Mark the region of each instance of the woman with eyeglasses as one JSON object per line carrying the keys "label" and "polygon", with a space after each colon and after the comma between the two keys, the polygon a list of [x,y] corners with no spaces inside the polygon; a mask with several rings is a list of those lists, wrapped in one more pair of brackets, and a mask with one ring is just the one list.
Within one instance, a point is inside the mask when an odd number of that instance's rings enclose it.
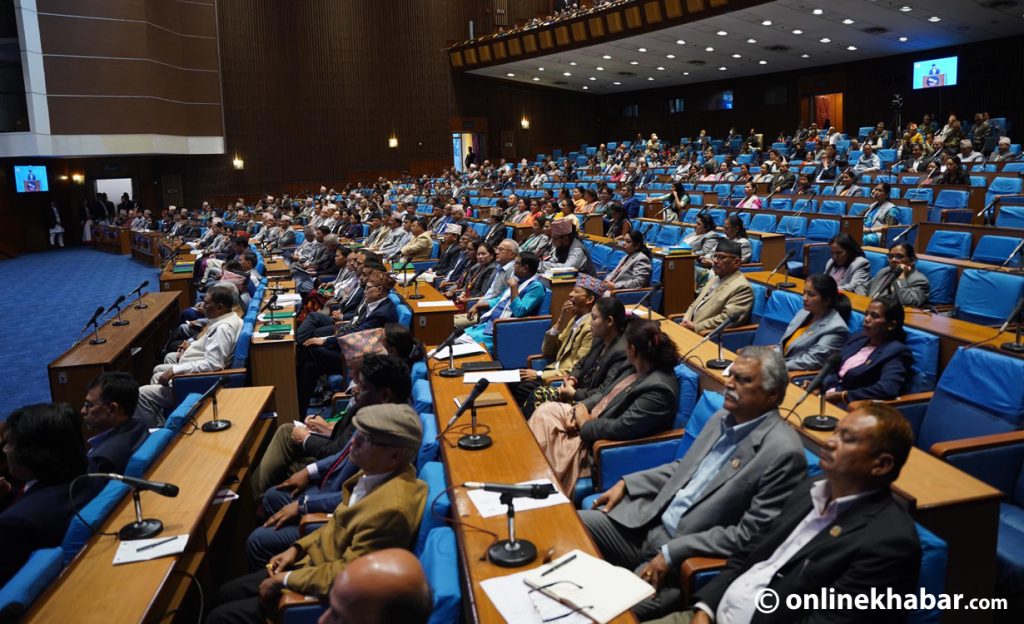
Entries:
{"label": "woman with eyeglasses", "polygon": [[886,295],[895,297],[902,305],[915,308],[922,308],[928,304],[930,293],[930,284],[926,276],[916,269],[917,258],[913,245],[906,243],[899,243],[890,247],[888,255],[888,266],[882,269],[871,281],[867,289],[868,294],[873,298]]}

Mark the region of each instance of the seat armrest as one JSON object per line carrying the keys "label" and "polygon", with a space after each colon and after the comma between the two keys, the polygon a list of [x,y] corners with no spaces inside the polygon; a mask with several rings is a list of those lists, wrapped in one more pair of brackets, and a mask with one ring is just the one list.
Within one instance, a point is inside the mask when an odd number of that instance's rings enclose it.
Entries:
{"label": "seat armrest", "polygon": [[283,589],[278,604],[278,610],[283,611],[287,609],[302,606],[307,606],[313,604],[321,603],[319,598],[302,594],[288,589]]}
{"label": "seat armrest", "polygon": [[929,450],[931,454],[941,459],[957,453],[986,450],[1016,444],[1024,444],[1024,430],[1014,431],[935,443]]}
{"label": "seat armrest", "polygon": [[305,535],[315,529],[311,525],[321,525],[327,523],[330,519],[331,515],[329,513],[311,513],[303,515],[300,519],[300,534]]}
{"label": "seat armrest", "polygon": [[[595,441],[592,447],[593,467],[592,477],[597,491],[601,491],[610,487],[612,483],[604,483],[604,471],[603,463],[609,463],[608,471],[613,477],[615,473],[625,474],[639,469],[636,464],[632,464],[627,460],[623,461],[621,455],[618,462],[614,463],[611,452],[607,461],[603,459],[605,452],[609,452],[619,449],[626,449],[630,447],[654,445],[659,443],[663,446],[681,439],[686,432],[682,429],[675,429],[654,435],[632,440],[613,441],[609,440],[601,440]],[[669,458],[674,455],[676,446],[671,451]],[[659,464],[664,462],[658,460]]]}
{"label": "seat armrest", "polygon": [[681,588],[684,594],[684,604],[688,604],[692,601],[693,587],[694,580],[697,574],[703,572],[708,572],[723,569],[728,559],[711,557],[690,557],[682,562],[680,566],[680,574]]}
{"label": "seat armrest", "polygon": [[915,393],[902,395],[894,399],[881,401],[875,400],[863,400],[851,402],[848,407],[852,410],[870,403],[880,402],[898,409],[898,408],[923,403],[929,402],[935,392],[929,391],[927,392]]}
{"label": "seat armrest", "polygon": [[[544,361],[544,358],[542,354],[535,354],[527,357],[527,368],[533,369],[535,368],[534,363],[538,361]],[[540,370],[539,368],[535,370]]]}
{"label": "seat armrest", "polygon": [[723,334],[736,333],[741,333],[751,331],[756,331],[759,326],[756,324],[747,324],[749,325],[737,326],[728,328],[722,331]]}
{"label": "seat armrest", "polygon": [[551,316],[549,315],[542,315],[538,316],[521,317],[519,318],[512,317],[500,319],[495,319],[495,325],[500,324],[528,321],[549,320],[550,322]]}
{"label": "seat armrest", "polygon": [[604,450],[650,443],[680,438],[684,434],[684,430],[680,429],[671,430],[637,439],[616,441],[610,440],[599,440],[595,441],[592,448],[596,458]]}
{"label": "seat armrest", "polygon": [[821,371],[817,370],[800,370],[798,371],[789,371],[788,374],[791,383],[795,382],[796,380],[801,378],[810,376],[811,378]]}
{"label": "seat armrest", "polygon": [[221,376],[226,376],[238,374],[244,375],[246,372],[246,368],[235,368],[231,369],[223,369],[215,371],[211,371],[203,372],[178,374],[174,375],[174,379],[184,379],[210,377]]}
{"label": "seat armrest", "polygon": [[668,316],[668,319],[673,322],[677,323],[677,324],[684,319],[685,315],[685,314],[681,313],[679,314],[675,314]]}

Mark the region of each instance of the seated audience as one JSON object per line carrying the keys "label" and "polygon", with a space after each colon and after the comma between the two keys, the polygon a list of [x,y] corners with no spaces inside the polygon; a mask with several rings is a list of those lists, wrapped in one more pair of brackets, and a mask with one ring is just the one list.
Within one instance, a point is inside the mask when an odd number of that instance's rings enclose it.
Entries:
{"label": "seated audience", "polygon": [[840,351],[843,363],[840,369],[827,377],[821,386],[826,389],[826,399],[833,402],[848,404],[853,401],[868,400],[888,400],[897,398],[904,389],[912,374],[913,356],[906,344],[903,307],[891,298],[879,298],[872,300],[865,312],[862,329],[851,336]]}
{"label": "seated audience", "polygon": [[611,205],[608,212],[609,216],[605,236],[615,239],[627,235],[631,230],[631,225],[626,216],[625,208],[620,204],[616,203]]}
{"label": "seated audience", "polygon": [[830,240],[831,257],[826,264],[824,273],[834,279],[840,289],[859,294],[865,294],[867,286],[870,280],[870,264],[859,244],[847,232],[841,232]]}
{"label": "seated audience", "polygon": [[695,223],[695,228],[693,233],[683,238],[682,242],[690,247],[697,256],[700,263],[709,268],[712,264],[712,258],[717,247],[720,235],[716,230],[716,224],[711,214],[705,211],[697,215]]}
{"label": "seated audience", "polygon": [[895,297],[902,306],[917,308],[922,308],[929,304],[930,283],[927,277],[916,269],[917,256],[913,245],[906,243],[897,243],[888,250],[888,266],[880,270],[867,286],[867,294],[874,299],[883,296]]}
{"label": "seated audience", "polygon": [[499,297],[481,301],[473,308],[478,310],[476,317],[477,324],[467,327],[465,334],[475,341],[484,345],[489,351],[493,351],[493,342],[494,322],[499,319],[508,318],[519,318],[535,315],[546,295],[547,290],[536,275],[540,262],[536,255],[525,251],[515,260],[514,275],[508,278],[506,290]]}
{"label": "seated audience", "polygon": [[639,288],[644,288],[650,285],[652,270],[651,251],[647,248],[644,238],[644,234],[638,230],[632,230],[619,241],[626,254],[605,278],[606,296],[612,291]]}
{"label": "seated audience", "polygon": [[948,157],[944,162],[945,168],[941,175],[936,178],[935,183],[941,185],[969,185],[970,181],[967,172],[958,159],[954,157]]}
{"label": "seated audience", "polygon": [[873,590],[905,596],[916,592],[922,553],[913,519],[890,487],[898,477],[913,445],[911,427],[899,412],[885,405],[869,404],[845,416],[825,445],[820,464],[826,478],[815,481],[808,479],[796,488],[771,526],[747,544],[743,551],[731,556],[724,570],[696,593],[694,609],[684,613],[676,613],[657,621],[661,624],[728,624],[760,620],[755,598],[770,590],[779,606],[769,619],[780,622],[875,622],[893,624],[906,621],[908,611],[864,609],[809,610],[795,611],[786,606],[792,596],[823,595],[828,592],[868,595]]}
{"label": "seated audience", "polygon": [[725,220],[723,224],[723,231],[726,238],[739,244],[741,248],[741,261],[743,264],[752,262],[752,246],[747,235],[744,223],[737,214],[730,214]]}
{"label": "seated audience", "polygon": [[424,218],[417,218],[409,221],[409,226],[412,237],[409,242],[402,247],[398,253],[398,260],[403,263],[424,261],[430,259],[433,247],[433,240],[429,229],[427,220]]}
{"label": "seated audience", "polygon": [[713,256],[712,276],[685,313],[680,323],[684,327],[705,336],[729,317],[738,316],[736,323],[741,324],[748,319],[754,303],[753,289],[739,270],[741,263],[741,247],[735,241],[724,239],[719,241],[718,246]]}
{"label": "seated audience", "polygon": [[88,471],[93,472],[123,474],[130,457],[149,435],[147,424],[133,417],[139,397],[139,386],[131,374],[123,372],[108,372],[100,375],[89,384],[81,412],[86,431],[91,436],[87,440]]}
{"label": "seated audience", "polygon": [[447,291],[447,295],[458,305],[464,305],[468,300],[480,297],[488,290],[495,274],[499,267],[495,259],[496,253],[493,247],[485,243],[482,243],[468,233],[463,236],[468,251],[473,251],[473,263],[469,265],[462,275]]}
{"label": "seated audience", "polygon": [[410,551],[400,548],[390,548],[361,556],[350,563],[335,579],[330,591],[327,611],[320,617],[319,624],[428,624],[433,607],[432,596],[422,565]]}
{"label": "seated audience", "polygon": [[583,273],[591,274],[595,273],[589,252],[579,239],[576,228],[577,220],[572,216],[568,218],[555,220],[552,224],[551,234],[552,248],[547,257],[543,258],[539,271],[544,272],[556,268],[571,268]]}
{"label": "seated audience", "polygon": [[507,237],[507,227],[505,223],[503,214],[498,211],[492,211],[488,219],[488,226],[483,235],[483,241],[495,247]]}
{"label": "seated audience", "polygon": [[725,383],[724,408],[712,415],[684,456],[674,462],[626,476],[595,500],[594,509],[581,511],[580,516],[606,561],[632,569],[658,590],[656,596],[635,606],[632,611],[643,621],[675,610],[681,596],[678,570],[684,561],[693,556],[728,557],[742,551],[761,533],[772,527],[787,497],[806,474],[806,461],[798,433],[781,418],[778,409],[785,395],[789,380],[780,354],[768,347],[747,347],[740,350]]}
{"label": "seated audience", "polygon": [[548,218],[545,216],[539,216],[534,221],[531,227],[531,234],[520,246],[520,250],[530,252],[542,257],[550,252],[550,239],[545,233],[545,229],[548,225]]}
{"label": "seated audience", "polygon": [[833,353],[838,352],[848,338],[849,332],[847,325],[850,314],[850,304],[846,296],[839,293],[835,280],[827,275],[814,274],[806,278],[803,297],[803,310],[798,311],[784,332],[778,346],[786,361],[787,371],[819,370]]}
{"label": "seated audience", "polygon": [[853,173],[849,171],[845,171],[839,175],[838,182],[838,189],[835,195],[843,197],[858,197],[862,195],[862,188],[858,186],[854,183],[855,177]]}
{"label": "seated audience", "polygon": [[748,181],[743,187],[744,195],[737,204],[736,207],[742,209],[762,209],[762,200],[757,196],[753,182]]}
{"label": "seated audience", "polygon": [[853,167],[853,173],[858,176],[865,174],[877,172],[881,169],[881,162],[879,156],[874,153],[874,146],[870,143],[866,143],[863,147],[862,153]]}
{"label": "seated audience", "polygon": [[877,184],[872,188],[871,195],[874,200],[864,214],[863,237],[863,245],[868,246],[877,246],[881,244],[881,236],[886,231],[888,226],[899,225],[899,212],[897,208],[889,199],[891,195],[891,187],[889,183],[882,182]]}
{"label": "seated audience", "polygon": [[[677,222],[681,221],[681,216],[691,201],[689,194],[685,189],[682,183],[678,182],[672,185],[670,192],[660,196],[652,198],[655,201],[659,201],[663,202],[663,208],[660,217],[664,222]],[[651,218],[658,218],[659,214],[653,214]]]}
{"label": "seated audience", "polygon": [[673,371],[680,358],[677,347],[655,322],[634,318],[627,326],[625,333],[627,358],[634,370],[623,377],[598,402],[592,409],[581,403],[571,405],[567,411],[559,404],[552,403],[552,410],[540,405],[529,421],[529,426],[551,466],[563,493],[571,494],[579,475],[586,476],[585,466],[590,446],[597,440],[630,440],[660,432],[671,427],[678,407],[678,384]]}

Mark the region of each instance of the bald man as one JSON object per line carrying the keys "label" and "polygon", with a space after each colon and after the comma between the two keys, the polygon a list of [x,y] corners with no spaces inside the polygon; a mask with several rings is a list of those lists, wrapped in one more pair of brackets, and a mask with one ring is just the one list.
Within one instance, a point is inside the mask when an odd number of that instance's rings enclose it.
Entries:
{"label": "bald man", "polygon": [[318,620],[319,624],[385,624],[399,622],[406,624],[425,624],[429,619],[432,609],[432,596],[422,568],[416,557],[406,549],[390,548],[359,557],[348,566],[336,577],[329,595],[329,607]]}

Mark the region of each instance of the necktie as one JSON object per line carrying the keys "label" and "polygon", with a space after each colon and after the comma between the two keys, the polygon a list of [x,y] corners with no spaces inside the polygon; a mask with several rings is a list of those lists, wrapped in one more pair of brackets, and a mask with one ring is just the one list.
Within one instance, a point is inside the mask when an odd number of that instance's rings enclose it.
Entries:
{"label": "necktie", "polygon": [[321,488],[326,487],[331,477],[336,473],[347,458],[352,446],[352,441],[350,441],[343,449],[336,460],[331,466],[325,474],[320,484]]}

